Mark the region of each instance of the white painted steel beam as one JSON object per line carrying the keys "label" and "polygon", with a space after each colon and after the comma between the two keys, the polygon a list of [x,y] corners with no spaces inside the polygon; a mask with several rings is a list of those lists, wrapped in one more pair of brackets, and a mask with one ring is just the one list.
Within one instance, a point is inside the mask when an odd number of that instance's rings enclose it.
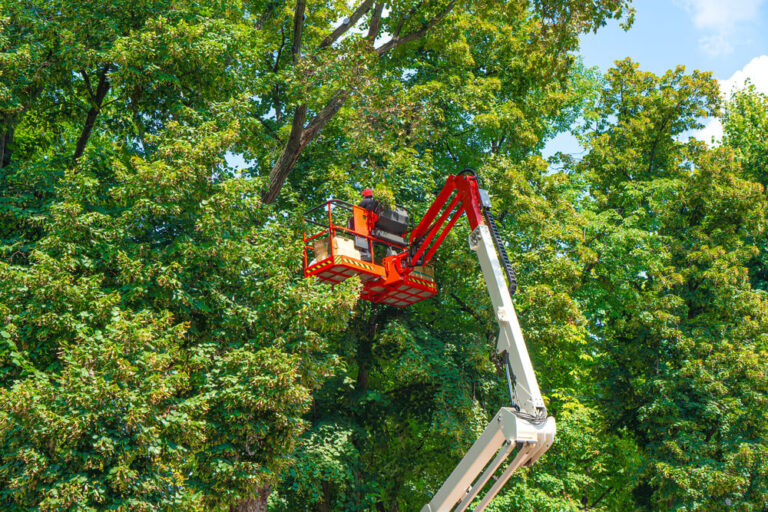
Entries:
{"label": "white painted steel beam", "polygon": [[[462,512],[467,509],[517,446],[517,453],[475,508],[473,512],[482,512],[519,467],[533,464],[553,443],[556,430],[555,420],[551,416],[542,423],[535,424],[519,416],[514,409],[503,407],[496,415],[480,437],[472,446],[429,503],[422,508],[421,512]],[[514,386],[515,400],[522,412],[532,417],[538,417],[546,410],[517,317],[488,227],[480,224],[470,235],[470,246],[477,254],[500,329],[497,345],[497,353],[508,355],[510,366],[515,378]]]}

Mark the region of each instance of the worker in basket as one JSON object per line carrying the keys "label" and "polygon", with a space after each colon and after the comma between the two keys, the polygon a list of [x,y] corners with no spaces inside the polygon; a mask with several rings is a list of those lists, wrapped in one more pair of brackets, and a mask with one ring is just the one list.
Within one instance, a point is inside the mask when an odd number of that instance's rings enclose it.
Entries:
{"label": "worker in basket", "polygon": [[[360,252],[362,261],[372,262],[373,259],[369,242],[365,237],[357,235],[355,237],[355,246]],[[373,192],[371,188],[365,188],[362,192],[362,199],[358,205],[361,207],[371,211],[376,210],[377,202],[373,197]],[[347,224],[348,229],[354,229],[354,218],[350,217]]]}
{"label": "worker in basket", "polygon": [[365,188],[362,192],[362,196],[363,198],[359,204],[360,207],[373,211],[376,208],[377,202],[373,197],[373,192],[371,188]]}

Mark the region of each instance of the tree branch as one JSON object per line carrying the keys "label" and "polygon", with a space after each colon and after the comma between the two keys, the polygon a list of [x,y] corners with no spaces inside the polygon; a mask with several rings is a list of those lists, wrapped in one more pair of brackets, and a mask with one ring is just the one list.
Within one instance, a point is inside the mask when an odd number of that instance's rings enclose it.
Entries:
{"label": "tree branch", "polygon": [[408,14],[402,15],[398,22],[398,23],[393,34],[396,38],[399,36],[405,23],[417,10],[422,4],[420,1],[419,3],[412,7]]}
{"label": "tree branch", "polygon": [[374,7],[374,8],[369,25],[369,30],[366,37],[373,42],[376,38],[380,29],[381,21],[381,17],[384,5],[383,2],[377,2]]}
{"label": "tree branch", "polygon": [[293,43],[292,47],[293,63],[295,64],[301,59],[301,52],[302,32],[305,15],[306,0],[297,0],[294,18]]}
{"label": "tree branch", "polygon": [[[304,129],[304,123],[306,119],[307,105],[303,104],[296,107],[290,136],[279,157],[270,171],[268,188],[262,194],[262,201],[267,204],[273,203],[304,148],[321,132],[324,127],[343,105],[351,91],[339,88],[320,112],[319,111]],[[378,57],[401,45],[421,38],[448,15],[458,0],[451,0],[446,6],[444,10],[425,23],[417,30],[402,37],[397,35],[376,50]],[[292,52],[294,65],[301,59],[301,32],[303,24],[306,0],[297,0],[294,16],[294,28]],[[322,44],[330,45],[349,28],[346,23],[344,26],[336,29]],[[373,0],[365,0],[355,11],[353,18],[359,14],[358,18],[370,9]],[[377,5],[377,11],[371,16],[376,25],[380,24],[381,10]]]}
{"label": "tree branch", "polygon": [[284,30],[283,26],[281,26],[281,43],[279,48],[277,54],[274,65],[272,67],[272,72],[277,72],[279,68],[279,62],[286,42]]}
{"label": "tree branch", "polygon": [[463,301],[456,295],[452,292],[448,295],[450,295],[459,306],[462,311],[471,315],[478,322],[482,323],[482,318],[471,308]]}
{"label": "tree branch", "polygon": [[391,39],[378,48],[376,50],[378,56],[381,56],[398,47],[409,42],[421,39],[428,31],[442,21],[450,12],[456,3],[456,0],[452,0],[442,12],[432,18],[419,29],[404,36],[400,37],[396,32]]}
{"label": "tree branch", "polygon": [[450,146],[448,143],[444,141],[444,145],[446,148],[450,156],[454,163],[458,163],[458,159],[455,155]]}
{"label": "tree branch", "polygon": [[353,12],[349,19],[344,21],[329,35],[323,39],[318,48],[323,48],[331,45],[336,41],[352,27],[356,25],[360,18],[369,11],[373,3],[373,0],[364,0],[362,4]]}
{"label": "tree branch", "polygon": [[[103,101],[106,96],[110,86],[107,76],[112,63],[108,63],[103,68],[99,76],[99,82],[94,94],[91,90],[93,103],[86,117],[86,120],[80,136],[77,142],[73,158],[73,163],[76,163],[83,153],[92,132],[95,122],[102,107]],[[84,77],[87,77],[87,74],[83,73]],[[88,84],[90,88],[89,80]]]}
{"label": "tree branch", "polygon": [[327,123],[338,111],[344,103],[350,92],[340,88],[333,96],[322,110],[316,114],[314,118],[309,123],[304,131],[302,138],[302,148],[317,136]]}
{"label": "tree branch", "polygon": [[278,86],[275,84],[273,87],[272,93],[273,107],[275,111],[275,120],[278,125],[279,126],[282,119],[281,106],[279,90]]}
{"label": "tree branch", "polygon": [[269,188],[262,195],[263,202],[269,204],[274,201],[302,151],[320,132],[328,122],[338,111],[344,103],[349,94],[347,90],[341,89],[335,93],[322,110],[315,115],[304,129],[307,108],[306,103],[297,107],[295,112],[290,136],[280,156],[269,173]]}
{"label": "tree branch", "polygon": [[87,93],[88,91],[89,97],[91,98],[92,102],[95,98],[93,89],[89,78],[85,70],[84,69],[80,69],[80,73],[83,78],[86,88]]}
{"label": "tree branch", "polygon": [[266,10],[262,14],[256,24],[256,28],[259,30],[263,29],[264,26],[268,20],[274,12],[274,8],[275,4],[272,2],[270,2]]}
{"label": "tree branch", "polygon": [[274,201],[293,167],[301,151],[301,142],[307,107],[304,103],[295,109],[291,132],[288,140],[272,169],[269,176],[269,184],[268,188],[262,195],[263,202],[268,204]]}
{"label": "tree branch", "polygon": [[[282,118],[280,97],[279,94],[279,88],[276,82],[272,89],[272,93],[273,107],[275,111],[275,120],[278,125],[280,124]],[[283,27],[281,25],[281,42],[274,64],[272,68],[273,73],[277,73],[280,61],[286,40]],[[263,125],[264,122],[260,119]]]}
{"label": "tree branch", "polygon": [[605,489],[603,493],[591,504],[586,507],[586,509],[590,509],[595,507],[599,502],[609,494],[609,492],[613,490],[611,487]]}
{"label": "tree branch", "polygon": [[275,140],[281,144],[284,144],[284,142],[274,130],[273,128],[268,125],[266,121],[258,117],[257,118],[262,125],[266,130],[268,135]]}

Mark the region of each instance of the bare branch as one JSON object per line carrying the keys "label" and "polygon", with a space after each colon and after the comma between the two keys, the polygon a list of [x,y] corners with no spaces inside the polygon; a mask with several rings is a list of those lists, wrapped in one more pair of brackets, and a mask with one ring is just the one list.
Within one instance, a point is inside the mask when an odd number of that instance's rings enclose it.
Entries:
{"label": "bare branch", "polygon": [[377,2],[374,8],[369,25],[369,30],[367,34],[367,38],[373,42],[376,38],[380,29],[381,23],[381,17],[384,5],[383,2]]}
{"label": "bare branch", "polygon": [[290,137],[277,161],[270,172],[268,189],[262,195],[262,201],[268,204],[274,201],[303,150],[322,130],[327,123],[338,111],[344,103],[349,94],[346,90],[340,89],[332,97],[321,111],[317,113],[304,129],[307,105],[300,105],[295,112]]}
{"label": "bare branch", "polygon": [[443,20],[450,12],[456,3],[456,0],[452,0],[443,11],[431,19],[420,28],[417,30],[401,37],[396,34],[388,41],[378,48],[376,50],[378,56],[381,56],[390,51],[400,46],[409,42],[421,39],[427,32]]}
{"label": "bare branch", "polygon": [[268,188],[262,195],[262,200],[266,203],[273,203],[293,167],[301,151],[301,141],[304,130],[304,123],[306,116],[307,105],[303,104],[296,107],[294,115],[291,132],[288,141],[271,171],[269,177],[269,184]]}
{"label": "bare branch", "polygon": [[84,82],[86,86],[86,90],[88,93],[92,101],[94,98],[94,92],[89,78],[85,70],[84,69],[80,69],[80,73],[83,78]]}
{"label": "bare branch", "polygon": [[361,17],[368,12],[373,4],[373,0],[364,0],[362,4],[355,10],[349,18],[344,20],[332,33],[323,39],[318,48],[323,48],[331,45],[336,41],[352,27],[355,26]]}
{"label": "bare branch", "polygon": [[297,0],[294,16],[293,44],[292,47],[293,63],[296,64],[301,57],[301,50],[302,32],[305,14],[306,0]]}

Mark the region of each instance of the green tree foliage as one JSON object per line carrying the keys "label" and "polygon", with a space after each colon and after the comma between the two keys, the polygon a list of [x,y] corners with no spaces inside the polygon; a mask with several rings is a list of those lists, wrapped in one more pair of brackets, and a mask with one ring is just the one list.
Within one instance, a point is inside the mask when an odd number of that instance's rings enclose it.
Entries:
{"label": "green tree foliage", "polygon": [[759,182],[765,186],[768,182],[766,174],[768,166],[768,148],[766,144],[765,135],[768,131],[768,99],[765,94],[759,93],[751,83],[746,89],[735,93],[732,99],[728,102],[724,117],[724,144],[734,149],[742,165],[743,172],[754,181]]}
{"label": "green tree foliage", "polygon": [[[763,185],[764,189],[768,184],[768,98],[754,89],[750,84],[746,90],[737,92],[728,104],[724,116],[724,145],[733,148],[736,156],[746,177]],[[760,250],[749,265],[753,287],[768,291],[768,246],[763,235],[749,241]]]}
{"label": "green tree foliage", "polygon": [[[725,144],[716,150],[682,136],[719,108],[716,83],[706,74],[676,69],[659,78],[623,61],[602,81],[577,60],[579,36],[615,18],[631,24],[632,12],[625,0],[324,2],[286,1],[0,1],[0,498],[8,510],[265,510],[286,510],[411,511],[426,503],[499,407],[508,403],[502,368],[494,353],[496,324],[474,256],[466,247],[468,228],[458,224],[437,255],[438,296],[405,310],[357,302],[357,279],[333,288],[302,278],[300,212],[332,196],[354,201],[361,186],[374,186],[378,199],[406,204],[418,219],[447,175],[467,166],[478,168],[521,281],[516,304],[549,410],[558,420],[558,442],[535,467],[518,472],[492,510],[671,510],[766,509],[766,361],[765,98],[753,92],[737,95],[725,111]],[[579,161],[562,158],[560,171],[539,156],[547,140],[580,119],[587,154]],[[226,164],[232,152],[246,159],[244,170]]]}
{"label": "green tree foliage", "polygon": [[766,466],[761,461],[766,454],[765,405],[767,387],[766,316],[767,296],[751,287],[747,266],[760,250],[751,243],[764,236],[766,203],[763,187],[738,165],[730,147],[709,150],[695,139],[682,143],[682,133],[701,126],[700,117],[713,114],[718,105],[717,84],[704,73],[685,74],[681,67],[658,77],[641,71],[628,59],[611,71],[585,139],[589,152],[575,167],[575,174],[585,184],[581,207],[590,220],[581,250],[585,286],[580,290],[599,348],[600,386],[611,430],[624,429],[636,441],[643,457],[643,480],[635,489],[637,505],[654,510],[714,510],[730,505],[742,510],[759,510],[765,507]]}
{"label": "green tree foliage", "polygon": [[[220,165],[220,155],[233,133],[229,128],[203,124],[193,129],[170,125],[153,159],[86,161],[63,178],[45,236],[30,255],[30,266],[3,264],[4,369],[0,433],[4,447],[2,472],[4,501],[21,510],[34,505],[47,509],[120,507],[128,509],[150,509],[158,505],[190,509],[220,506],[252,493],[256,487],[275,483],[302,426],[311,391],[334,366],[334,360],[323,352],[323,334],[343,327],[345,320],[336,313],[354,299],[354,288],[330,295],[299,279],[296,234],[290,223],[270,221],[258,198],[259,181],[235,177]],[[97,177],[99,168],[115,176],[110,185]],[[273,241],[291,233],[282,245]]]}
{"label": "green tree foliage", "polygon": [[[423,444],[443,458],[423,458],[436,469],[407,502],[421,501],[461,449],[445,454],[443,432],[468,443],[486,413],[466,395],[474,386],[494,396],[498,369],[486,360],[489,348],[443,320],[441,329],[456,342],[449,345],[420,324],[435,321],[435,304],[419,317],[360,311],[354,319],[371,314],[374,335],[356,327],[345,332],[355,285],[335,291],[300,280],[297,211],[332,192],[349,196],[361,180],[377,180],[380,198],[397,194],[422,209],[447,169],[428,165],[440,122],[454,123],[478,110],[503,109],[514,76],[540,67],[508,68],[507,62],[562,52],[530,84],[545,99],[549,75],[560,81],[543,119],[533,109],[526,114],[541,139],[579,98],[567,92],[578,34],[626,11],[625,1],[565,2],[392,3],[217,2],[40,2],[2,2],[2,159],[1,192],[3,356],[1,426],[3,499],[14,508],[247,508],[279,481],[302,429],[312,389],[324,385],[312,401],[320,405],[339,393],[335,383],[351,377],[368,409],[351,421],[360,454],[388,459],[389,475],[355,472],[357,482],[370,478],[372,492],[355,490],[357,503],[395,503],[417,470],[386,482],[414,445]],[[401,450],[387,454],[371,421],[387,392],[405,405],[382,424],[399,435]],[[447,109],[434,88],[454,72],[440,61],[457,62],[457,84],[472,97],[457,110]],[[432,421],[409,419],[414,411],[436,412],[451,400],[455,404],[435,422],[436,432],[419,434]],[[254,162],[251,170],[236,172],[222,164],[226,152],[235,150]],[[417,377],[430,367],[444,374],[443,385],[420,388]],[[501,50],[472,40],[472,25],[479,21]],[[502,115],[505,129],[515,130],[521,111]],[[281,192],[279,205],[267,209],[258,198],[273,202]],[[311,146],[323,129],[324,144]],[[401,372],[386,370],[408,360]],[[466,354],[475,362],[463,370]],[[359,408],[356,395],[348,410]],[[463,419],[474,418],[474,431]]]}

